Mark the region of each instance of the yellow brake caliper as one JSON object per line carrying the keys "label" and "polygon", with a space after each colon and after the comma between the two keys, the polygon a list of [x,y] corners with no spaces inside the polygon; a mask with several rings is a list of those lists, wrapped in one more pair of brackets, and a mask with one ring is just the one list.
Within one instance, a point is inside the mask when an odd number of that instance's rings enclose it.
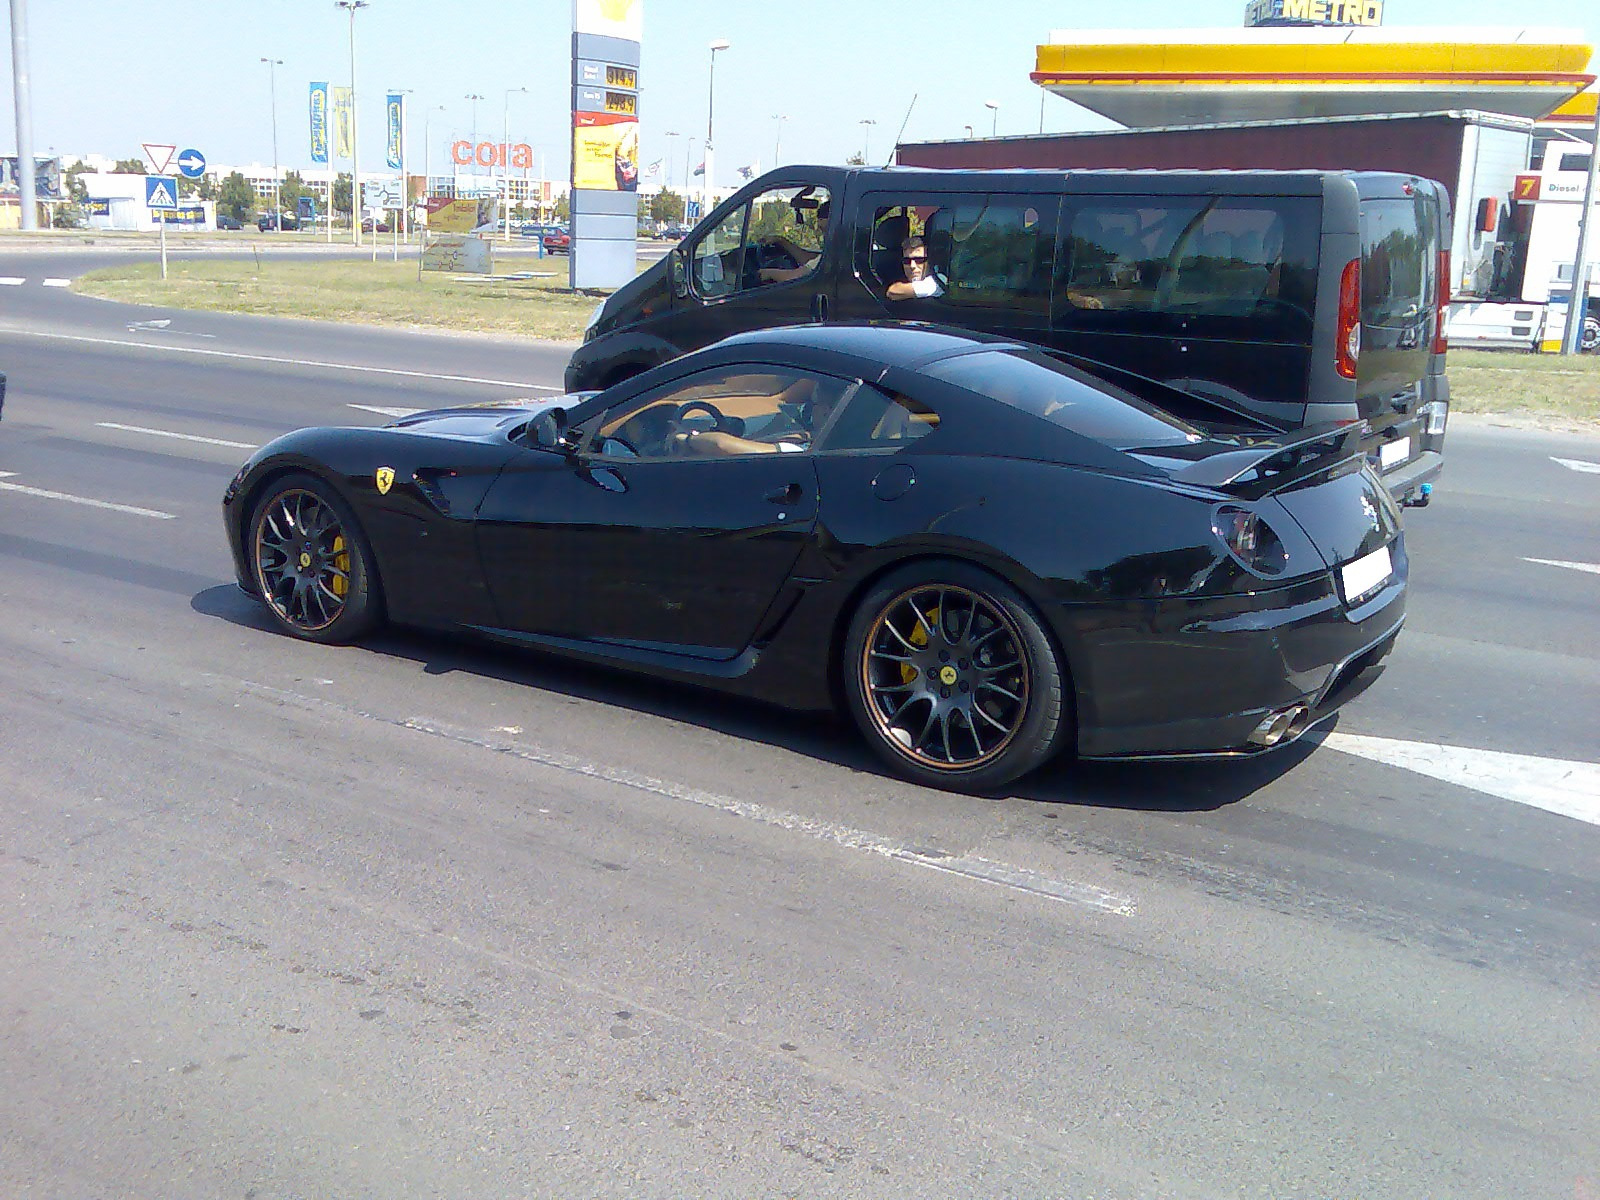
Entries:
{"label": "yellow brake caliper", "polygon": [[342,536],[337,536],[333,544],[334,556],[334,564],[340,574],[334,577],[330,585],[332,591],[339,597],[344,598],[348,589],[348,578],[350,566],[350,561],[345,542]]}
{"label": "yellow brake caliper", "polygon": [[[909,642],[919,648],[926,646],[929,640],[927,629],[920,621],[914,627],[908,637]],[[903,684],[910,685],[917,677],[917,670],[910,663],[901,663],[900,670]],[[925,615],[928,626],[936,626],[940,619],[940,609],[936,607]]]}

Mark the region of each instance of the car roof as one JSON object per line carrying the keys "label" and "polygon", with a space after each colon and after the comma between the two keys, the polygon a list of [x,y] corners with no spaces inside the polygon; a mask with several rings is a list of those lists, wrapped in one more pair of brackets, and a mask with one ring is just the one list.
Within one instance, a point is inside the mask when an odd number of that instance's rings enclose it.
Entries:
{"label": "car roof", "polygon": [[966,353],[976,349],[1022,345],[1013,339],[958,328],[929,324],[880,321],[824,325],[810,324],[770,328],[733,335],[706,349],[727,349],[747,352],[761,346],[810,349],[857,357],[881,366],[912,368],[951,354]]}

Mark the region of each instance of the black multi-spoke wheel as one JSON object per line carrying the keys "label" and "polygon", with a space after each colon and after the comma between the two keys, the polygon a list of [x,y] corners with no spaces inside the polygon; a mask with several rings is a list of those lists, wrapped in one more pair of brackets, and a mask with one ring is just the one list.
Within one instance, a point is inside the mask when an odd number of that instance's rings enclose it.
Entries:
{"label": "black multi-spoke wheel", "polygon": [[251,521],[249,548],[258,591],[279,624],[297,637],[320,642],[346,641],[361,635],[378,622],[381,611],[368,546],[350,509],[324,482],[301,474],[277,481],[258,503]]}
{"label": "black multi-spoke wheel", "polygon": [[848,640],[849,698],[857,721],[881,756],[907,777],[936,786],[980,790],[1005,784],[1043,761],[1055,748],[1064,725],[1061,674],[1049,636],[1026,602],[1005,583],[962,563],[917,566],[890,576],[866,597],[853,622]]}

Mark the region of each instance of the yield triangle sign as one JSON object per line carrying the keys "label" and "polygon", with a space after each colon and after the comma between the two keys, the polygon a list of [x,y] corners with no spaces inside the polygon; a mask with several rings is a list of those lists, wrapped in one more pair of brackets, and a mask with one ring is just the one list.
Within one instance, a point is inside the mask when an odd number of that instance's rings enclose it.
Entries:
{"label": "yield triangle sign", "polygon": [[152,173],[158,175],[164,175],[168,173],[172,158],[177,149],[176,145],[162,144],[142,144],[142,149],[146,159],[152,168]]}

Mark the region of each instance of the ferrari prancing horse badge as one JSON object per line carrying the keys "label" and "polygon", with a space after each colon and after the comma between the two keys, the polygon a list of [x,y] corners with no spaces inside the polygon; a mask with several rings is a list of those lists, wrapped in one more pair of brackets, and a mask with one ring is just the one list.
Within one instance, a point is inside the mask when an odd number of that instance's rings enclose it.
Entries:
{"label": "ferrari prancing horse badge", "polygon": [[377,489],[380,495],[386,495],[393,485],[395,473],[393,468],[385,466],[377,469],[375,475],[375,481]]}

